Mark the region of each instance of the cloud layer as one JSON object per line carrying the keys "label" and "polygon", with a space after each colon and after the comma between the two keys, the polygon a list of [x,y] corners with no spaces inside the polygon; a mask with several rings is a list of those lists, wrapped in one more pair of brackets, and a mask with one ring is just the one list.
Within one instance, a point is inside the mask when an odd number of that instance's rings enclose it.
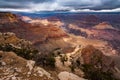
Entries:
{"label": "cloud layer", "polygon": [[116,12],[114,11],[120,12],[120,0],[0,0],[0,11],[12,11],[29,12],[44,11],[62,10],[77,11],[93,11],[91,12],[98,11],[104,12],[106,11],[111,12],[109,11],[114,12],[112,11]]}

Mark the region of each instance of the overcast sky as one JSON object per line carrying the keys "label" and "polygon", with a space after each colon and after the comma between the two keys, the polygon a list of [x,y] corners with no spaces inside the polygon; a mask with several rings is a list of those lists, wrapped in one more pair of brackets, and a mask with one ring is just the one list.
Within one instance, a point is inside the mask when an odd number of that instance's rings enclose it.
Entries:
{"label": "overcast sky", "polygon": [[108,11],[110,12],[115,11],[120,12],[120,0],[0,0],[0,11],[22,11],[27,12],[42,11],[46,11],[61,10],[77,11]]}

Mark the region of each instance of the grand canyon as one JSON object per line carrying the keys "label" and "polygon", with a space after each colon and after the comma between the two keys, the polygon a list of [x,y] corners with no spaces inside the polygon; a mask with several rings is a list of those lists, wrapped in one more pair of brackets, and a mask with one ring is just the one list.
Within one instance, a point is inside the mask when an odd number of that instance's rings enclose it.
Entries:
{"label": "grand canyon", "polygon": [[[120,49],[119,45],[120,41],[120,36],[119,21],[115,20],[120,16],[117,14],[111,14],[109,15],[114,17],[111,21],[110,17],[105,14],[106,13],[100,14],[77,14],[69,13],[66,18],[66,14],[64,14],[53,16],[41,17],[27,16],[23,14],[18,14],[7,12],[1,12],[0,15],[1,19],[0,26],[1,35],[0,39],[1,47],[1,60],[3,57],[3,61],[1,63],[1,69],[2,73],[1,79],[5,79],[5,76],[3,72],[7,72],[6,71],[5,69],[9,66],[11,66],[13,69],[18,68],[17,66],[18,64],[20,69],[26,62],[27,65],[27,61],[25,61],[23,65],[22,61],[20,66],[20,64],[13,63],[15,64],[11,65],[10,64],[14,62],[9,61],[8,62],[6,57],[8,56],[8,59],[12,59],[12,57],[15,57],[15,61],[18,60],[18,62],[20,61],[19,58],[20,57],[24,58],[28,60],[33,60],[33,63],[28,64],[31,65],[35,65],[38,67],[42,67],[49,71],[51,74],[53,78],[57,79],[57,75],[58,73],[58,77],[63,76],[64,79],[64,74],[70,74],[71,71],[71,75],[77,74],[76,75],[84,78],[85,74],[83,70],[81,69],[83,64],[85,65],[91,64],[95,66],[103,67],[103,71],[108,71],[110,68],[110,70],[115,77],[119,78],[119,55]],[[28,50],[28,52],[23,52],[18,53],[15,49]],[[53,60],[50,62],[44,62],[48,59],[46,58]],[[33,73],[33,72],[26,71],[26,74],[29,75],[29,73]],[[96,56],[95,58],[93,61],[91,56]],[[96,61],[100,58],[102,62]],[[51,66],[56,67],[54,71]],[[23,73],[22,75],[23,79],[27,78],[27,77],[23,77]],[[33,74],[33,77],[29,77],[31,79],[35,77]],[[9,71],[8,75],[9,74],[13,74]],[[33,51],[31,51],[35,49],[37,50]],[[34,73],[35,74],[37,75],[37,73]],[[31,68],[34,69],[34,67]],[[15,74],[12,75],[15,76]],[[106,17],[105,19],[103,18]],[[6,48],[5,50],[3,49]],[[17,55],[14,54],[16,53]],[[98,69],[100,68],[95,68]]]}
{"label": "grand canyon", "polygon": [[[18,6],[14,9],[20,8],[22,11],[16,10],[10,11],[9,7],[8,10],[0,8],[0,80],[120,80],[120,43],[120,11],[114,12],[109,12],[109,10],[103,11],[98,9],[92,8],[94,10],[89,11],[88,9],[81,8],[82,10],[70,10],[65,8],[65,10],[55,10],[51,11],[47,10],[33,12],[29,11],[28,12],[24,12],[24,9],[21,9],[22,7]],[[75,9],[79,9],[77,5],[76,5]],[[1,8],[5,6],[0,5]],[[105,9],[102,6],[101,9]],[[2,0],[1,2],[6,3]],[[35,0],[37,5],[37,0]],[[54,7],[53,5],[50,9]],[[12,2],[9,5],[11,6]],[[63,3],[67,3],[65,2],[63,1]],[[41,3],[41,5],[45,2]],[[13,8],[14,6],[10,7]],[[88,10],[88,12],[85,11]]]}

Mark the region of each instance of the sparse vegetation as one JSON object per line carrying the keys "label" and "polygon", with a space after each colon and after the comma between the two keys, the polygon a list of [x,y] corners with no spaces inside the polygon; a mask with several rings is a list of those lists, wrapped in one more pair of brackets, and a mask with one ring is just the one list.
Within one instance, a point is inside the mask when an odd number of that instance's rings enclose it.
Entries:
{"label": "sparse vegetation", "polygon": [[82,66],[82,70],[84,71],[85,75],[84,77],[88,79],[89,80],[118,80],[116,79],[115,79],[112,73],[112,72],[109,71],[105,72],[102,70],[100,69],[102,68],[97,68],[93,65],[89,64],[85,64],[83,65]]}
{"label": "sparse vegetation", "polygon": [[64,65],[64,61],[65,63],[68,59],[66,54],[61,56],[60,55],[60,59],[63,65]]}
{"label": "sparse vegetation", "polygon": [[81,69],[83,70],[85,74],[85,78],[89,79],[90,80],[116,80],[113,75],[112,72],[112,71],[113,70],[109,69],[111,67],[108,67],[107,71],[105,71],[103,70],[104,64],[103,66],[104,62],[103,63],[104,59],[103,61],[103,55],[101,54],[103,54],[100,50],[96,49],[93,49],[92,55],[89,57],[90,63],[87,63],[83,64]]}
{"label": "sparse vegetation", "polygon": [[75,72],[75,66],[73,65],[68,66],[70,67],[71,71],[71,72]]}
{"label": "sparse vegetation", "polygon": [[17,55],[22,57],[26,59],[33,59],[36,55],[38,52],[38,50],[30,48],[18,48],[14,47],[11,45],[7,43],[8,44],[1,44],[0,46],[0,50],[10,52],[11,51],[16,53]]}
{"label": "sparse vegetation", "polygon": [[[84,64],[80,64],[79,66],[80,70],[81,68],[85,74],[84,78],[88,79],[89,80],[118,80],[116,79],[115,79],[114,75],[113,77],[112,68],[110,66],[106,69],[104,71],[104,67],[106,64],[105,65],[104,60],[106,56],[104,56],[102,52],[98,49],[95,48],[95,47],[88,45],[90,46],[88,46],[84,48],[83,48],[82,52],[82,56],[84,60]],[[79,65],[79,62],[75,62],[78,63]]]}
{"label": "sparse vegetation", "polygon": [[48,55],[42,54],[44,55],[40,55],[36,60],[37,65],[42,65],[44,67],[48,67],[55,68],[55,57],[52,55]]}

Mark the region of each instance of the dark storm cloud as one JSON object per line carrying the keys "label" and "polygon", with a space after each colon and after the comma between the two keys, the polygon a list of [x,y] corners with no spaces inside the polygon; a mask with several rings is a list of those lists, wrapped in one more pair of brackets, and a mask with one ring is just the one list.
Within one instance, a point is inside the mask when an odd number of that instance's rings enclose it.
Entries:
{"label": "dark storm cloud", "polygon": [[102,4],[94,7],[90,9],[100,10],[103,9],[111,9],[120,8],[120,0],[101,0],[102,2]]}
{"label": "dark storm cloud", "polygon": [[15,2],[20,3],[29,2],[33,2],[37,3],[42,2],[40,3],[44,2],[48,2],[53,1],[55,0],[1,0],[1,2]]}
{"label": "dark storm cloud", "polygon": [[56,10],[67,9],[72,10],[70,9],[74,10],[72,9],[76,10],[81,9],[98,10],[103,10],[107,9],[108,10],[120,8],[120,0],[0,0],[0,9],[28,9],[33,11],[48,10]]}
{"label": "dark storm cloud", "polygon": [[75,0],[77,1],[73,0],[68,0],[66,1],[65,2],[64,0],[63,5],[68,6],[69,6],[82,9],[89,9],[98,10],[107,9],[111,9],[120,8],[120,0]]}
{"label": "dark storm cloud", "polygon": [[29,8],[29,6],[30,8],[29,3],[41,3],[55,1],[53,0],[0,0],[0,8]]}

